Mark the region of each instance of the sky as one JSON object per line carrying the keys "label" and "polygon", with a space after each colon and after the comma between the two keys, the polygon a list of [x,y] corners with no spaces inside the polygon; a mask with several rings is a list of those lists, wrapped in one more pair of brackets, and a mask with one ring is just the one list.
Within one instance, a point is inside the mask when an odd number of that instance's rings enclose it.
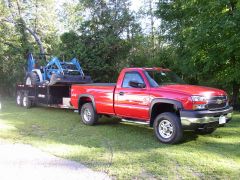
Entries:
{"label": "sky", "polygon": [[[137,11],[143,4],[143,1],[145,0],[131,0],[131,2],[132,6],[131,4],[131,10]],[[56,0],[56,3],[59,8],[63,3],[68,2],[70,1],[68,0]],[[74,1],[76,0],[72,0]]]}
{"label": "sky", "polygon": [[139,0],[131,0],[132,6],[131,4],[131,9],[135,11],[139,10],[139,8],[143,5],[143,1]]}

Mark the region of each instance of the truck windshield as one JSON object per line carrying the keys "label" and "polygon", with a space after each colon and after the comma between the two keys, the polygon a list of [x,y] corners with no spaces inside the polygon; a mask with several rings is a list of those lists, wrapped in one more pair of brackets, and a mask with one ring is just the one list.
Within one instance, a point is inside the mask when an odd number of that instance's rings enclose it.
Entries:
{"label": "truck windshield", "polygon": [[149,81],[151,87],[157,87],[162,85],[173,84],[185,84],[185,82],[178,76],[173,72],[171,71],[165,71],[153,70],[149,70],[144,72]]}

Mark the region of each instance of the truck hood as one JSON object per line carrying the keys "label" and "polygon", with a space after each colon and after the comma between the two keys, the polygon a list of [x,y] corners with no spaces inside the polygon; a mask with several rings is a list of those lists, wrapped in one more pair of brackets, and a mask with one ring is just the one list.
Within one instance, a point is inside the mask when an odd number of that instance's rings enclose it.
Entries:
{"label": "truck hood", "polygon": [[168,91],[172,91],[186,94],[191,95],[201,95],[206,97],[215,96],[222,96],[227,94],[222,90],[214,88],[200,86],[190,85],[181,85],[177,84],[179,85],[166,85],[158,87],[159,89]]}

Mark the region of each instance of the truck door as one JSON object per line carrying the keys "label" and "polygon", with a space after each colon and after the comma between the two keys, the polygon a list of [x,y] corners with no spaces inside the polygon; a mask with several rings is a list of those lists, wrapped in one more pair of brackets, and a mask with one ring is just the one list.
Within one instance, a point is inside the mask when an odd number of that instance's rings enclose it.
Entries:
{"label": "truck door", "polygon": [[142,83],[146,85],[146,82],[145,82],[143,77],[139,72],[135,71],[129,71],[131,72],[126,72],[122,82],[121,87],[117,87],[115,91],[115,113],[119,116],[129,118],[148,120],[149,118],[149,97],[148,88],[146,87],[138,88],[130,86],[129,83],[131,81]]}

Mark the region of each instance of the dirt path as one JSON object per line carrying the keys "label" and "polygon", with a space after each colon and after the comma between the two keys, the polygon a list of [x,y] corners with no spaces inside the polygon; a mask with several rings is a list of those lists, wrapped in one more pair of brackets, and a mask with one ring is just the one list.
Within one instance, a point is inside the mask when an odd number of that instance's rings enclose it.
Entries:
{"label": "dirt path", "polygon": [[56,157],[40,150],[29,145],[21,144],[12,144],[4,142],[0,142],[0,179],[3,180],[64,180],[85,180],[85,179],[89,180],[93,179],[94,180],[106,180],[111,179],[106,174],[99,172],[94,171],[90,169],[79,163],[72,161]]}

